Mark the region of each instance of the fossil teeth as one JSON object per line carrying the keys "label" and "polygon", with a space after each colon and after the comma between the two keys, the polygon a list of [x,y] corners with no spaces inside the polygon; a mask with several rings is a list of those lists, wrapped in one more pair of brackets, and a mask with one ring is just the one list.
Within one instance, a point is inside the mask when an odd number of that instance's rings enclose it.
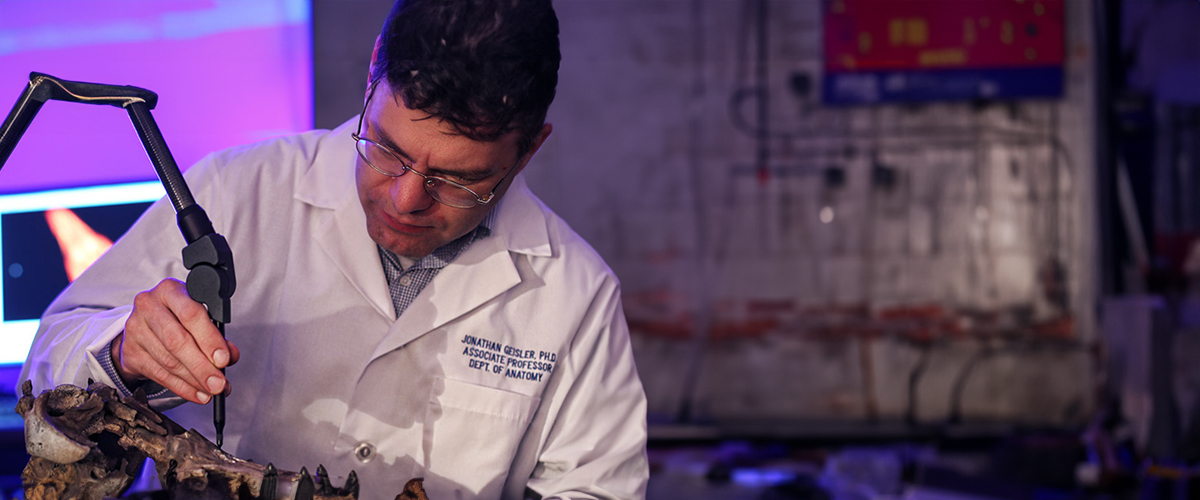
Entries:
{"label": "fossil teeth", "polygon": [[334,490],[327,471],[322,464],[319,464],[317,470],[317,474],[316,478],[318,483],[318,491],[324,495],[334,495]]}
{"label": "fossil teeth", "polygon": [[260,489],[260,493],[259,498],[263,500],[273,500],[276,496],[276,489],[278,477],[278,472],[272,463],[268,463],[265,471]]}
{"label": "fossil teeth", "polygon": [[357,499],[359,494],[359,480],[355,471],[352,470],[346,480],[343,489],[354,498]]}
{"label": "fossil teeth", "polygon": [[300,474],[300,479],[296,487],[294,500],[313,500],[315,491],[313,479],[309,474],[306,468],[302,467]]}

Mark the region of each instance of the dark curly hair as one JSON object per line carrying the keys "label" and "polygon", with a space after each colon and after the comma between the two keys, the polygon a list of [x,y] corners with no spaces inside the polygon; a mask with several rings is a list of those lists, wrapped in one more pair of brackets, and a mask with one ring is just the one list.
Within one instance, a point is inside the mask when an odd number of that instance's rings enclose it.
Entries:
{"label": "dark curly hair", "polygon": [[448,123],[458,132],[474,140],[493,141],[513,130],[520,130],[519,155],[527,153],[544,123],[547,111],[554,97],[560,60],[558,19],[549,0],[397,0],[382,30],[378,54],[371,74],[373,82],[385,77],[393,91],[408,108],[421,110]]}

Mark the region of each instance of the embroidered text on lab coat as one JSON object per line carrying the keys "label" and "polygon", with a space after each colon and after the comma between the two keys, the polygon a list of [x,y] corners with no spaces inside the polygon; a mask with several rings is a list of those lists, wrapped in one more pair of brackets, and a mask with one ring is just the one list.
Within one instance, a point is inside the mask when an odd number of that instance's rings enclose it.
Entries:
{"label": "embroidered text on lab coat", "polygon": [[522,349],[486,339],[465,335],[461,343],[465,346],[462,355],[466,357],[469,367],[509,378],[541,382],[544,375],[552,372],[557,358],[557,353],[543,351]]}

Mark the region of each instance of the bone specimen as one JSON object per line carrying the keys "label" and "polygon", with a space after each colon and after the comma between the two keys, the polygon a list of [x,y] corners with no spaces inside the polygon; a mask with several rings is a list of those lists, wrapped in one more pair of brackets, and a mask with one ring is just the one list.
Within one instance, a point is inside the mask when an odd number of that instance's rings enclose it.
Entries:
{"label": "bone specimen", "polygon": [[[86,390],[72,385],[63,385],[34,397],[31,382],[25,381],[16,410],[24,417],[27,450],[32,458],[22,474],[26,500],[98,500],[117,497],[130,486],[145,459],[152,458],[161,485],[171,498],[181,500],[255,499],[260,500],[357,500],[359,482],[353,470],[342,487],[334,487],[324,467],[319,465],[315,478],[303,468],[299,473],[277,470],[272,464],[262,465],[237,458],[222,451],[194,430],[186,430],[165,416],[150,408],[140,390],[131,397],[120,397],[116,389],[94,382]],[[427,500],[420,478],[409,481],[396,500]]]}

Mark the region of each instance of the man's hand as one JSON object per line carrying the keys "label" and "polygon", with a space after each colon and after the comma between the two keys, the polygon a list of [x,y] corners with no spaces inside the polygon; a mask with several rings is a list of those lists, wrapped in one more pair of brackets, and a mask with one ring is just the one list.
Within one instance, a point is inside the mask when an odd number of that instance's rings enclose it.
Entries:
{"label": "man's hand", "polygon": [[113,341],[110,347],[115,367],[125,382],[151,380],[187,400],[201,404],[207,403],[213,394],[230,392],[228,384],[220,369],[237,362],[240,356],[239,349],[224,339],[209,317],[205,307],[188,296],[185,284],[175,279],[166,279],[150,290],[139,293],[134,300],[134,308],[125,326],[125,331]]}

